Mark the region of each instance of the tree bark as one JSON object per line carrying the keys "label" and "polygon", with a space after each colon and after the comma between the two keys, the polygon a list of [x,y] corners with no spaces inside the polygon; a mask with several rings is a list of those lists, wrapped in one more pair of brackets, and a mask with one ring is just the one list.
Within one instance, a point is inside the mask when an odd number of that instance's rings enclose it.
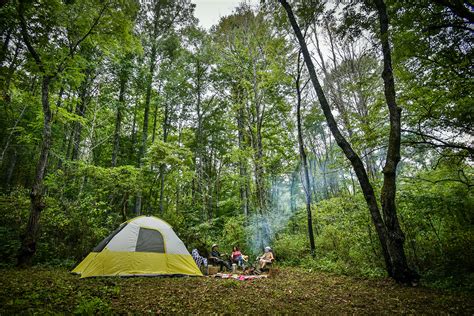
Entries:
{"label": "tree bark", "polygon": [[389,19],[387,13],[386,6],[383,0],[376,0],[375,3],[378,13],[380,26],[380,34],[382,47],[384,67],[382,75],[384,83],[384,92],[387,105],[389,109],[390,125],[390,129],[387,154],[385,164],[383,170],[384,177],[383,186],[381,192],[381,201],[384,221],[387,228],[388,238],[388,246],[392,262],[393,276],[396,280],[408,283],[412,281],[415,276],[408,266],[405,254],[404,247],[405,236],[399,224],[396,208],[396,169],[401,156],[400,152],[401,140],[401,108],[398,107],[396,101],[395,86],[392,68],[390,44],[389,41]]}

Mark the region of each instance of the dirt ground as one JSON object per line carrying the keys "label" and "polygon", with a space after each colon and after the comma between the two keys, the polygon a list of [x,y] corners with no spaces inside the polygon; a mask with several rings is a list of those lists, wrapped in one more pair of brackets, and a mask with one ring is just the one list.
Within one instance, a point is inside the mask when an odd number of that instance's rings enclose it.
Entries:
{"label": "dirt ground", "polygon": [[28,270],[6,269],[0,270],[0,314],[34,313],[41,314],[51,313],[106,314],[141,314],[145,313],[182,314],[273,314],[277,313],[290,314],[456,314],[474,315],[474,293],[455,291],[443,291],[419,287],[405,287],[386,279],[371,280],[306,271],[301,269],[291,268],[280,269],[279,273],[274,277],[249,281],[241,281],[208,277],[195,277],[101,278],[81,279],[63,269],[32,268]]}

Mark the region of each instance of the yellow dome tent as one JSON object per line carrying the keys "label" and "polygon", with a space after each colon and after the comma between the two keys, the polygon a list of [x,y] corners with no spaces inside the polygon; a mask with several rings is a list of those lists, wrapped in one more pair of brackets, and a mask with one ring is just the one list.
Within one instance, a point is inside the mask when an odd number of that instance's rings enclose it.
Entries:
{"label": "yellow dome tent", "polygon": [[124,223],[101,242],[72,272],[80,274],[82,278],[97,276],[144,276],[167,275],[180,275],[203,276],[183,243],[175,233],[170,225],[157,217],[149,216],[139,216]]}

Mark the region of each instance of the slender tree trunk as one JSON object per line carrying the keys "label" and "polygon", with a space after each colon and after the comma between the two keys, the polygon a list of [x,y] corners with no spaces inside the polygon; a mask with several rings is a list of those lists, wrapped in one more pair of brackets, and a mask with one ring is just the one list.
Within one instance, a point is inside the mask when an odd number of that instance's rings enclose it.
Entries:
{"label": "slender tree trunk", "polygon": [[307,214],[308,235],[310,243],[310,250],[313,257],[315,256],[315,243],[314,238],[312,218],[311,207],[311,186],[310,182],[308,166],[306,154],[304,146],[301,123],[301,96],[300,77],[301,73],[300,64],[300,53],[298,56],[298,66],[297,77],[295,83],[297,95],[297,121],[298,139],[300,155],[303,167],[305,183],[306,208]]}
{"label": "slender tree trunk", "polygon": [[[8,51],[8,47],[10,42],[12,32],[14,28],[12,27],[14,26],[10,26],[6,31],[5,39],[2,45],[2,48],[0,52],[0,64],[2,64],[5,59],[6,56]],[[3,33],[2,35],[4,35]]]}
{"label": "slender tree trunk", "polygon": [[297,208],[296,199],[297,198],[296,194],[297,182],[299,170],[300,162],[298,162],[296,167],[294,171],[293,170],[291,178],[290,195],[290,209],[292,214],[294,214],[295,213]]}
{"label": "slender tree trunk", "polygon": [[69,160],[70,158],[73,145],[74,131],[74,127],[72,126],[70,126],[69,136],[67,139],[67,145],[65,157],[65,160]]}
{"label": "slender tree trunk", "polygon": [[7,188],[7,189],[12,187],[11,183],[14,171],[16,166],[18,155],[18,151],[14,148],[12,151],[10,159],[9,168],[8,166],[5,182],[5,188]]}
{"label": "slender tree trunk", "polygon": [[382,75],[384,83],[384,92],[387,105],[389,109],[390,125],[389,142],[385,165],[383,169],[384,179],[383,186],[381,192],[381,201],[384,221],[387,228],[388,238],[388,246],[392,261],[393,277],[397,280],[405,283],[410,282],[417,277],[409,268],[407,262],[404,249],[405,236],[399,224],[396,208],[396,171],[399,160],[400,162],[401,130],[401,110],[396,103],[395,84],[392,70],[391,53],[389,39],[389,19],[387,13],[386,6],[383,0],[376,0],[375,4],[379,15],[380,33],[383,55],[384,67]]}
{"label": "slender tree trunk", "polygon": [[136,99],[136,100],[133,112],[132,126],[131,145],[129,153],[129,161],[133,161],[135,151],[134,148],[135,148],[134,145],[136,141],[136,135],[137,133],[136,128],[137,110],[139,106],[139,98],[137,94]]}
{"label": "slender tree trunk", "polygon": [[[58,95],[58,99],[56,103],[56,107],[59,108],[62,106],[63,97],[65,92],[64,84],[61,84],[61,87]],[[60,151],[61,153],[65,153],[67,144],[67,129],[63,129],[64,135],[64,137],[61,142],[61,147]],[[64,161],[64,157],[59,156],[57,160],[56,169],[62,169],[62,165]]]}
{"label": "slender tree trunk", "polygon": [[36,251],[37,234],[38,232],[40,215],[45,206],[43,199],[43,183],[46,167],[48,160],[49,150],[51,146],[52,139],[51,130],[51,124],[52,118],[49,101],[49,88],[52,78],[44,74],[42,85],[42,105],[44,117],[43,126],[41,150],[39,159],[37,163],[34,182],[30,195],[31,205],[29,218],[25,234],[22,236],[22,240],[17,259],[17,265],[23,267],[31,265],[33,257]]}
{"label": "slender tree trunk", "polygon": [[257,126],[257,133],[256,138],[257,142],[256,155],[256,165],[255,167],[256,177],[257,195],[259,204],[259,208],[262,213],[267,210],[267,192],[265,184],[264,173],[265,175],[263,164],[263,150],[262,139],[261,128]]}
{"label": "slender tree trunk", "polygon": [[[195,163],[197,178],[195,183],[196,185],[196,190],[195,194],[202,198],[204,194],[203,186],[204,188],[203,182],[204,178],[203,173],[203,133],[202,129],[203,117],[201,101],[201,81],[199,69],[199,62],[196,65],[196,91],[197,97],[196,104],[197,120],[196,143],[196,155]],[[206,207],[203,203],[202,210],[206,209]]]}
{"label": "slender tree trunk", "polygon": [[24,113],[27,107],[27,105],[25,104],[20,114],[15,122],[11,131],[6,140],[6,142],[0,155],[0,167],[3,163],[4,155],[9,147],[11,140],[15,133],[15,129],[23,116]]}
{"label": "slender tree trunk", "polygon": [[[137,164],[140,169],[143,164],[143,160],[146,150],[148,134],[149,113],[152,87],[154,75],[156,64],[156,59],[158,51],[157,43],[157,39],[159,31],[159,20],[161,12],[161,2],[157,1],[155,4],[154,13],[153,30],[151,38],[152,42],[149,64],[149,69],[147,79],[146,95],[145,102],[144,115],[142,136],[141,145],[139,151]],[[141,215],[142,201],[142,194],[141,189],[136,196],[135,211],[137,215]]]}
{"label": "slender tree trunk", "polygon": [[[344,126],[348,133],[349,139],[351,139],[353,135],[353,132],[349,117],[348,109],[344,106],[340,82],[337,80],[331,80],[334,81],[334,85],[330,85],[333,95],[333,100],[336,107],[339,112]],[[337,61],[333,36],[332,31],[327,20],[325,20],[325,24],[329,39],[331,50],[333,66],[333,72],[336,72],[338,68],[337,65]],[[329,74],[326,68],[324,66],[323,71],[325,75],[328,80],[330,78]],[[320,42],[317,42],[318,47]],[[317,35],[314,36],[317,38]]]}
{"label": "slender tree trunk", "polygon": [[261,101],[261,94],[258,87],[258,83],[257,62],[254,57],[252,63],[252,77],[253,99],[254,112],[255,114],[252,121],[255,132],[251,131],[249,133],[253,135],[252,146],[253,144],[254,156],[255,182],[258,211],[262,214],[266,212],[268,203],[267,202],[267,198],[268,200],[266,185],[264,177],[265,176],[265,172],[263,164],[263,157],[262,130],[264,114],[264,108],[265,104]]}
{"label": "slender tree trunk", "polygon": [[[162,163],[160,166],[160,196],[159,205],[160,213],[163,214],[164,212],[164,193],[165,177],[166,173],[165,164]],[[165,142],[166,143],[168,138],[169,118],[170,113],[169,112],[168,106],[165,102],[165,115],[163,123],[163,142]]]}
{"label": "slender tree trunk", "polygon": [[114,135],[113,148],[111,165],[114,167],[117,165],[117,160],[120,150],[120,135],[122,119],[122,111],[125,107],[125,93],[126,85],[128,78],[128,74],[122,70],[120,78],[120,85],[119,98],[118,102],[116,115]]}
{"label": "slender tree trunk", "polygon": [[[81,85],[79,96],[79,102],[76,107],[75,114],[79,117],[84,118],[86,113],[88,98],[88,89],[89,79],[91,76],[91,69],[87,69],[85,78]],[[83,127],[81,122],[75,122],[73,129],[73,144],[72,151],[71,160],[79,160],[81,137]]]}
{"label": "slender tree trunk", "polygon": [[[151,96],[152,86],[156,61],[157,48],[155,43],[153,43],[150,59],[149,70],[147,81],[147,86],[145,102],[144,115],[143,124],[141,145],[139,151],[137,165],[141,168],[143,164],[143,159],[146,151],[148,134],[149,113]],[[140,215],[142,206],[142,195],[141,190],[137,195],[136,199],[135,210],[136,215]]]}
{"label": "slender tree trunk", "polygon": [[[249,214],[248,203],[248,196],[247,175],[246,164],[245,159],[241,153],[239,160],[239,170],[240,182],[239,180],[240,189],[239,187],[240,193],[242,212],[246,218]],[[239,150],[242,152],[244,148],[244,126],[243,119],[244,121],[243,113],[243,109],[239,108],[237,116],[238,134],[238,142]]]}
{"label": "slender tree trunk", "polygon": [[21,45],[18,43],[16,47],[14,55],[9,67],[8,70],[5,80],[4,84],[3,93],[3,97],[6,102],[9,103],[11,99],[9,91],[10,89],[11,80],[16,69],[15,67],[17,63],[18,56],[20,52]]}

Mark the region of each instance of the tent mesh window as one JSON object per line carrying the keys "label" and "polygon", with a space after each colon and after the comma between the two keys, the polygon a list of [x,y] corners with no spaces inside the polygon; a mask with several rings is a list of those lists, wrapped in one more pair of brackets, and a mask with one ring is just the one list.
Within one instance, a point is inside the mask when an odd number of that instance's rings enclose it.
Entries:
{"label": "tent mesh window", "polygon": [[136,252],[148,252],[165,253],[165,249],[164,240],[162,235],[159,231],[151,229],[144,228],[140,228],[136,246]]}
{"label": "tent mesh window", "polygon": [[118,233],[126,226],[127,226],[127,223],[123,223],[121,226],[114,231],[108,236],[101,241],[93,250],[93,252],[101,252],[114,236]]}

